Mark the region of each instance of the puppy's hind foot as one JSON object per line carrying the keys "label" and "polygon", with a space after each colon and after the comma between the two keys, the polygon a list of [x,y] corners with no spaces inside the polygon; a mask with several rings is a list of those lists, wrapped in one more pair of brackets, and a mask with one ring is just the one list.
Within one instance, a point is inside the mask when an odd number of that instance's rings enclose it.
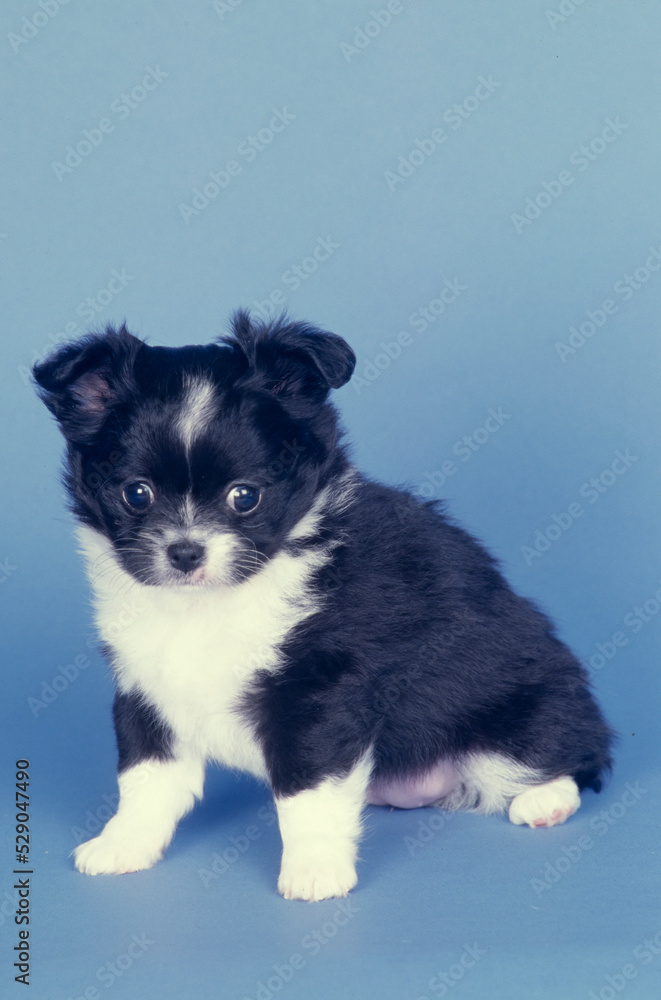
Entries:
{"label": "puppy's hind foot", "polygon": [[545,784],[528,788],[513,799],[509,809],[509,817],[512,823],[519,825],[527,825],[532,828],[551,827],[562,823],[580,807],[580,796],[575,781],[569,777],[561,777]]}

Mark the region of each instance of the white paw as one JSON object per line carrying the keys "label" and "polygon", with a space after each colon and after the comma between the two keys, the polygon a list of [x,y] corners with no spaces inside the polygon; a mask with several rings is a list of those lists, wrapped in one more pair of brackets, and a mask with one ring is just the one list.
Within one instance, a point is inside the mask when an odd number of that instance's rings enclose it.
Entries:
{"label": "white paw", "polygon": [[138,844],[127,838],[119,838],[103,831],[99,836],[80,845],[73,853],[76,868],[81,872],[89,875],[130,873],[150,868],[162,857],[163,850],[144,844]]}
{"label": "white paw", "polygon": [[532,787],[516,796],[510,804],[509,817],[512,823],[519,825],[526,824],[532,828],[551,827],[562,823],[580,807],[580,797],[576,784],[571,777],[562,777],[543,785]]}
{"label": "white paw", "polygon": [[287,899],[296,899],[310,901],[317,901],[329,898],[346,896],[357,883],[356,869],[352,861],[342,857],[309,853],[296,855],[292,852],[284,855],[278,883],[278,891]]}

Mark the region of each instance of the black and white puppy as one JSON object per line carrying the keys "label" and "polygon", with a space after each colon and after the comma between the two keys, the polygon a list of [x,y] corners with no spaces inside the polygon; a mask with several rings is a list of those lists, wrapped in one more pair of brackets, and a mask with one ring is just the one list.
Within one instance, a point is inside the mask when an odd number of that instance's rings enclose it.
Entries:
{"label": "black and white puppy", "polygon": [[364,478],[349,462],[328,393],[350,379],[356,358],[343,338],[283,319],[265,326],[238,312],[231,336],[206,346],[150,347],[123,329],[87,336],[34,367],[40,395],[57,419],[68,444],[65,478],[93,588],[97,623],[116,681],[114,718],[119,754],[119,808],[100,835],[75,850],[76,867],[90,875],[147,869],[162,857],[180,819],[202,795],[205,763],[211,759],[271,783],[284,847],[278,889],[287,898],[313,900],[345,895],[355,884],[357,847],[365,803],[410,808],[430,804],[489,813],[508,811],[512,823],[544,828],[564,821],[580,806],[579,790],[600,787],[600,775],[610,767],[611,734],[589,690],[584,671],[541,612],[513,593],[484,549],[431,504]]}

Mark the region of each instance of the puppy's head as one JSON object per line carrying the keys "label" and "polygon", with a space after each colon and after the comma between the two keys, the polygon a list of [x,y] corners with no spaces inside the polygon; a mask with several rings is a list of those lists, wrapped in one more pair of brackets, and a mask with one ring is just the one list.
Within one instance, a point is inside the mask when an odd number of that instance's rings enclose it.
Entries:
{"label": "puppy's head", "polygon": [[329,389],[343,385],[352,375],[356,357],[343,339],[301,323],[253,324],[246,312],[235,315],[232,335],[210,345],[175,348],[150,347],[124,329],[107,331],[66,346],[33,369],[39,393],[57,419],[67,442],[66,483],[73,510],[80,520],[109,538],[119,564],[141,583],[152,585],[226,585],[243,581],[274,555],[326,485],[347,466],[339,441],[336,413],[327,400]]}

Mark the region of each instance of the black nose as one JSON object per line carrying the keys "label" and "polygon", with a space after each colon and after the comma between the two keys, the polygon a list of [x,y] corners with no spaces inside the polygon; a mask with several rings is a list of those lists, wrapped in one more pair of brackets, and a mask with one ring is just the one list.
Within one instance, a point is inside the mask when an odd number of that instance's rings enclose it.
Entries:
{"label": "black nose", "polygon": [[183,540],[171,544],[167,550],[167,555],[172,566],[176,569],[184,573],[191,572],[203,564],[206,554],[204,546],[196,542],[187,540]]}

